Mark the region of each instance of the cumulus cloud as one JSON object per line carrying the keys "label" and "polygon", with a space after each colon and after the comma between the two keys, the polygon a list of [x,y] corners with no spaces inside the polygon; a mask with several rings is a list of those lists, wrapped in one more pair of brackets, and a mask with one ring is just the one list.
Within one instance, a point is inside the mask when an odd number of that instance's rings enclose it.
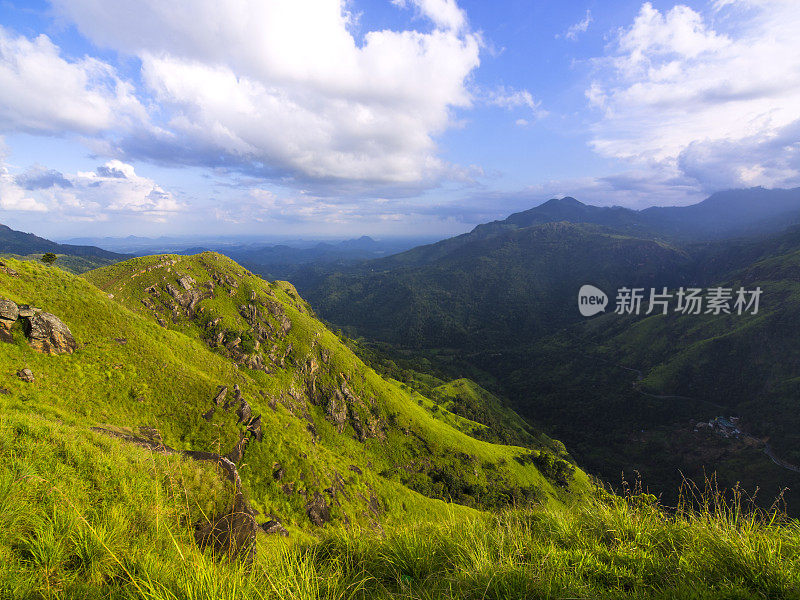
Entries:
{"label": "cumulus cloud", "polygon": [[38,165],[14,177],[0,156],[0,208],[10,211],[29,211],[49,213],[52,220],[64,219],[90,222],[107,220],[113,217],[129,216],[151,221],[162,221],[187,207],[149,178],[136,175],[134,167],[115,159],[99,166],[95,171],[66,174]]}
{"label": "cumulus cloud", "polygon": [[95,134],[119,125],[120,121],[144,119],[144,109],[134,95],[132,86],[118,78],[110,65],[89,57],[74,62],[61,58],[59,48],[44,34],[30,40],[23,36],[15,36],[0,25],[0,132],[22,131],[34,133],[59,134],[67,131],[88,134]]}
{"label": "cumulus cloud", "polygon": [[[800,103],[800,15],[795,0],[718,0],[708,16],[681,4],[663,12],[645,2],[631,26],[621,30],[605,58],[597,61],[598,73],[585,95],[602,115],[592,128],[592,146],[604,156],[636,161],[677,177],[689,176],[706,190],[754,184],[785,186],[797,182],[798,107]],[[727,30],[715,29],[714,23],[726,23]]]}
{"label": "cumulus cloud", "polygon": [[468,29],[466,17],[454,0],[410,0],[399,5],[412,5],[433,25],[431,31],[369,31],[358,42],[351,33],[353,21],[344,0],[233,0],[229,2],[177,0],[169,3],[147,0],[132,5],[121,0],[55,0],[56,8],[76,23],[81,32],[96,43],[141,58],[144,86],[157,103],[163,118],[156,124],[124,138],[114,149],[133,157],[230,168],[261,175],[294,180],[300,187],[316,182],[360,182],[395,185],[433,185],[452,170],[437,155],[435,137],[453,124],[452,110],[472,105],[466,78],[479,65],[480,38]]}

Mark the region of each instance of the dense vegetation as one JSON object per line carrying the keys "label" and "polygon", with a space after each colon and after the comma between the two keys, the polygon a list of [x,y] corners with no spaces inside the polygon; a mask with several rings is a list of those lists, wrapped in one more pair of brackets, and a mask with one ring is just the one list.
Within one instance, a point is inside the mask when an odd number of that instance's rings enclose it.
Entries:
{"label": "dense vegetation", "polygon": [[[767,506],[784,487],[799,487],[800,475],[784,465],[800,465],[797,388],[800,377],[797,319],[800,297],[797,282],[800,230],[793,228],[770,236],[708,241],[692,236],[702,229],[706,238],[718,237],[748,222],[777,230],[780,226],[773,216],[796,207],[798,191],[755,190],[715,195],[704,203],[683,209],[650,209],[638,213],[626,209],[589,207],[571,199],[551,202],[499,222],[479,226],[471,233],[308,282],[308,295],[321,315],[354,336],[363,336],[362,345],[374,354],[370,364],[392,365],[409,380],[423,378],[402,373],[420,371],[445,379],[465,375],[507,401],[532,424],[565,442],[576,462],[614,485],[624,473],[639,471],[650,488],[672,503],[683,475],[698,479],[714,471],[728,487],[741,482]],[[619,287],[728,287],[763,288],[759,315],[677,315],[628,318],[608,313],[585,322],[576,309],[576,291],[586,282],[608,291],[612,307]],[[725,437],[695,424],[736,416],[744,434]],[[800,512],[800,497],[790,491],[786,497],[792,514]],[[479,411],[463,407],[450,410],[480,421]],[[661,231],[648,226],[650,213],[664,218]],[[686,236],[668,230],[682,227]],[[794,221],[784,214],[783,226]],[[663,243],[666,236],[679,245]]]}

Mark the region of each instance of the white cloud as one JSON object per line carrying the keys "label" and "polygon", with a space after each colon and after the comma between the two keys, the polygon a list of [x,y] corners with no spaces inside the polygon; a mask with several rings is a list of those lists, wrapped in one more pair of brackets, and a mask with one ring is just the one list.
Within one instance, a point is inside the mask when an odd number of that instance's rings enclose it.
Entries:
{"label": "white cloud", "polygon": [[143,1],[132,5],[121,0],[55,0],[55,4],[91,41],[141,58],[144,82],[165,116],[159,125],[126,138],[116,147],[130,156],[182,163],[229,167],[265,176],[294,179],[298,186],[356,181],[392,185],[433,185],[452,170],[438,158],[435,137],[453,124],[452,109],[472,105],[466,78],[479,65],[480,38],[467,29],[466,18],[454,0],[412,0],[418,11],[434,25],[432,31],[370,31],[358,43],[350,31],[353,21],[344,0],[233,0],[223,3],[210,0]]}
{"label": "white cloud", "polygon": [[541,107],[541,101],[537,101],[529,91],[525,89],[521,90],[504,86],[501,86],[484,93],[482,99],[485,104],[511,110],[522,108],[526,108],[530,110],[535,118],[543,118],[549,113]]}
{"label": "white cloud", "polygon": [[93,134],[119,125],[120,121],[144,118],[144,110],[133,94],[132,86],[117,77],[112,66],[90,57],[70,62],[60,56],[59,48],[53,44],[47,36],[41,35],[32,40],[11,34],[0,25],[0,131],[22,131],[48,134],[69,131],[87,134]]}
{"label": "white cloud", "polygon": [[430,19],[440,28],[458,31],[462,29],[466,26],[467,22],[465,13],[458,6],[455,0],[392,0],[393,4],[404,8],[412,4],[424,15]]}
{"label": "white cloud", "polygon": [[36,166],[21,174],[14,176],[0,156],[0,208],[9,211],[24,211],[47,212],[50,220],[104,221],[125,216],[158,222],[186,209],[185,205],[151,179],[137,175],[133,166],[117,160],[111,160],[100,166],[94,171],[66,174]]}
{"label": "white cloud", "polygon": [[581,21],[570,26],[564,34],[564,38],[574,41],[578,39],[579,35],[586,32],[593,21],[591,11],[587,9],[585,16]]}
{"label": "white cloud", "polygon": [[[675,176],[690,174],[705,189],[760,183],[775,186],[788,185],[797,180],[797,138],[800,101],[800,13],[794,0],[724,0],[716,2],[715,22],[725,22],[727,29],[719,32],[710,24],[709,17],[681,4],[663,13],[646,2],[631,26],[621,30],[607,57],[598,61],[599,73],[585,94],[591,103],[603,113],[594,125],[592,145],[601,155],[629,160],[656,167]],[[735,157],[736,169],[718,170],[721,156]]]}

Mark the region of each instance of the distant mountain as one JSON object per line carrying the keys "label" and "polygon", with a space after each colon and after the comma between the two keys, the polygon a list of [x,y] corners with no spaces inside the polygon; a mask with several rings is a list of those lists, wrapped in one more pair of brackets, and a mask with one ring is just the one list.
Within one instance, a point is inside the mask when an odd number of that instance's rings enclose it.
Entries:
{"label": "distant mountain", "polygon": [[[581,284],[590,283],[610,289],[623,285],[669,285],[678,281],[673,277],[690,261],[684,252],[661,242],[621,235],[612,230],[591,224],[571,224],[562,222],[522,228],[487,237],[461,237],[459,248],[436,257],[426,256],[427,264],[406,266],[400,261],[426,247],[382,260],[365,263],[360,267],[324,278],[304,292],[324,317],[341,326],[351,326],[360,335],[413,347],[489,348],[527,341],[554,331],[580,318],[574,307],[574,296]],[[401,265],[390,269],[385,267],[397,263]]]}
{"label": "distant mountain", "polygon": [[674,242],[704,241],[729,237],[776,232],[793,223],[800,223],[800,188],[771,190],[758,187],[749,189],[731,190],[716,193],[700,203],[688,206],[670,207],[654,206],[640,211],[619,207],[600,207],[586,205],[571,197],[550,200],[534,208],[511,215],[504,220],[477,226],[470,235],[490,235],[509,229],[520,228],[551,222],[593,223],[613,228],[632,235],[659,236]]}
{"label": "distant mountain", "polygon": [[[654,490],[675,490],[683,474],[702,480],[704,467],[717,472],[723,485],[762,485],[768,505],[783,485],[800,485],[800,477],[774,463],[763,451],[770,447],[779,459],[800,466],[800,420],[796,418],[800,359],[796,345],[800,307],[800,226],[794,226],[800,205],[800,190],[755,189],[719,193],[694,206],[643,210],[586,206],[573,198],[557,199],[497,222],[478,226],[470,233],[306,281],[299,278],[300,289],[323,318],[413,364],[453,374],[464,373],[509,400],[531,422],[563,440],[592,471],[617,484],[621,473],[637,470]],[[577,290],[587,282],[614,295],[621,286],[649,288],[761,286],[764,290],[762,314],[748,320],[734,315],[627,319],[611,314],[586,321],[577,310]],[[696,437],[692,423],[719,417],[740,416],[748,438]],[[791,501],[792,512],[800,514],[800,494]]]}
{"label": "distant mountain", "polygon": [[49,252],[81,257],[93,257],[115,261],[124,260],[131,257],[127,255],[112,252],[93,246],[61,244],[52,241],[35,235],[14,230],[4,225],[0,225],[0,253],[9,254],[25,255]]}

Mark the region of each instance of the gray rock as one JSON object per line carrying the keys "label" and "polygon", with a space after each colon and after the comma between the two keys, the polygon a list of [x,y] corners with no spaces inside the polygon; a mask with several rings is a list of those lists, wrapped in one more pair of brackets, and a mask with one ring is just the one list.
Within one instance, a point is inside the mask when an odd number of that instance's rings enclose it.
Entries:
{"label": "gray rock", "polygon": [[28,318],[33,317],[35,313],[35,309],[28,305],[24,305],[20,304],[22,305],[18,305],[18,316],[21,318]]}
{"label": "gray rock", "polygon": [[178,279],[178,283],[187,291],[191,290],[196,282],[191,276],[187,275]]}
{"label": "gray rock", "polygon": [[316,491],[314,498],[306,504],[306,513],[309,519],[315,526],[320,527],[324,526],[324,524],[331,521],[331,517],[330,510],[322,496]]}
{"label": "gray rock", "polygon": [[247,425],[247,431],[252,434],[256,441],[261,442],[263,438],[263,434],[261,424],[261,417],[260,415],[252,419],[251,419]]}
{"label": "gray rock", "polygon": [[218,386],[217,390],[218,390],[216,395],[214,401],[216,405],[221,405],[227,394],[228,388],[225,386]]}
{"label": "gray rock", "polygon": [[29,383],[34,383],[34,376],[32,372],[29,368],[23,368],[17,372],[17,376],[23,381]]}
{"label": "gray rock", "polygon": [[11,330],[19,315],[19,310],[16,304],[10,300],[0,299],[0,341],[9,342],[13,342],[13,335],[11,334]]}
{"label": "gray rock", "polygon": [[32,348],[40,352],[54,354],[72,353],[76,349],[77,344],[68,327],[54,315],[44,312],[36,312],[32,317],[26,318],[26,335]]}
{"label": "gray rock", "polygon": [[267,534],[278,534],[286,538],[289,534],[287,530],[283,526],[280,521],[276,519],[272,519],[260,525],[263,532]]}

